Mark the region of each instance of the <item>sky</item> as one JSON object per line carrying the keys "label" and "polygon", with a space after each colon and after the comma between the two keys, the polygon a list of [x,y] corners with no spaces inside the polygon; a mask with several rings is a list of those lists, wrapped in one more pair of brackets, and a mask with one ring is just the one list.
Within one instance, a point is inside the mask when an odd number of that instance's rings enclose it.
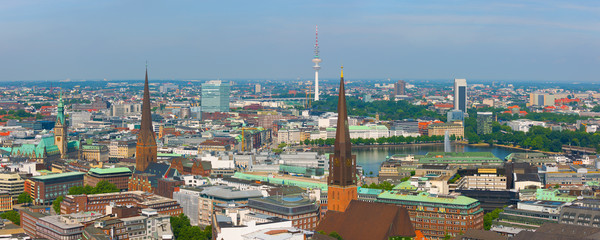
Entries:
{"label": "sky", "polygon": [[339,78],[339,67],[343,64],[345,79],[442,79],[465,78],[469,80],[594,82],[600,79],[600,1],[476,1],[416,1],[412,0],[348,1],[279,0],[267,1],[200,1],[104,0],[100,1],[56,0],[50,1],[0,0],[0,81],[45,80],[119,80],[142,79],[147,60],[150,79],[178,80],[207,79],[314,79],[312,64],[316,24],[319,28],[319,42],[322,59],[320,77],[326,79]]}

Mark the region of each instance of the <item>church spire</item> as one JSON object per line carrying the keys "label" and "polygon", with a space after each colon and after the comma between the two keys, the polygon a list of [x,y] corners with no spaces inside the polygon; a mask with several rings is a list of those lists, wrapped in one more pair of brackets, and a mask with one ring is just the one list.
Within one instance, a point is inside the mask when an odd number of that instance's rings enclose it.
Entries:
{"label": "church spire", "polygon": [[141,123],[140,130],[137,137],[136,156],[136,170],[140,171],[144,171],[148,166],[150,162],[156,162],[157,156],[157,149],[155,136],[152,125],[151,110],[148,77],[147,64],[146,69],[145,78],[143,98],[142,109],[142,119]]}
{"label": "church spire", "polygon": [[330,171],[329,182],[331,184],[342,186],[356,185],[356,163],[355,156],[352,155],[351,150],[351,142],[348,123],[347,107],[345,93],[345,87],[343,75],[343,67],[342,65],[339,91],[338,104],[338,115],[334,148],[333,162],[330,162],[330,168],[333,167]]}

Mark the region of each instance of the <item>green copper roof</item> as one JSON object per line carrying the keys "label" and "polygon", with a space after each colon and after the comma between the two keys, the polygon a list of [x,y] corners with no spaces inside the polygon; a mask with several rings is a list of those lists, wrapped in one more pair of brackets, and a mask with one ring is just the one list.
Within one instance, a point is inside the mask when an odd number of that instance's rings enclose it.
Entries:
{"label": "green copper roof", "polygon": [[32,177],[32,179],[37,180],[47,180],[59,178],[65,177],[76,176],[82,176],[86,174],[82,172],[66,172],[68,173],[50,174],[52,175],[38,176]]}
{"label": "green copper roof", "polygon": [[503,163],[504,161],[496,157],[490,152],[436,152],[429,152],[424,156],[419,158],[419,164],[440,163],[450,163],[448,164],[457,163],[478,163],[480,162]]}
{"label": "green copper roof", "polygon": [[478,200],[471,198],[463,196],[456,196],[452,198],[440,197],[434,197],[430,196],[427,192],[422,192],[415,195],[407,194],[396,193],[385,191],[378,196],[378,199],[390,199],[404,201],[408,201],[418,203],[426,203],[443,204],[456,205],[460,205],[464,206],[476,203],[478,202]]}
{"label": "green copper roof", "polygon": [[99,174],[110,174],[127,173],[131,173],[131,171],[129,168],[125,167],[119,167],[115,168],[93,168],[88,171],[94,173]]}
{"label": "green copper roof", "polygon": [[26,156],[31,157],[42,158],[44,155],[44,149],[48,157],[53,155],[60,154],[59,148],[55,144],[53,136],[49,136],[41,139],[38,144],[22,144],[21,146],[13,147],[11,153],[12,155],[21,156]]}
{"label": "green copper roof", "polygon": [[378,195],[384,191],[381,189],[376,189],[360,187],[358,189],[358,194]]}
{"label": "green copper roof", "polygon": [[326,183],[317,183],[306,181],[284,179],[276,177],[271,177],[255,175],[238,172],[236,172],[233,177],[235,178],[247,180],[255,180],[277,184],[293,186],[304,188],[321,188],[321,190],[326,192],[328,187]]}

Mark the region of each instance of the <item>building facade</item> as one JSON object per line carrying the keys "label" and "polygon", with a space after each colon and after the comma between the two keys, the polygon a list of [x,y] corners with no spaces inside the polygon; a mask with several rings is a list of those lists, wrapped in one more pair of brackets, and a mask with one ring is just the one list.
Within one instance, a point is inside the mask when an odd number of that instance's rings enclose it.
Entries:
{"label": "building facade", "polygon": [[468,106],[467,99],[467,84],[466,79],[454,79],[454,106],[456,110],[459,110],[464,112],[465,114],[467,111]]}
{"label": "building facade", "polygon": [[477,134],[481,135],[485,134],[489,134],[492,133],[493,112],[477,112]]}
{"label": "building facade", "polygon": [[66,173],[53,174],[41,176],[36,176],[29,179],[26,182],[25,192],[29,193],[35,204],[50,204],[58,197],[67,195],[70,188],[76,186],[83,186],[85,173],[81,172],[68,172]]}
{"label": "building facade", "polygon": [[159,214],[163,214],[171,216],[175,216],[183,213],[181,206],[175,200],[153,194],[140,191],[130,191],[126,192],[97,194],[66,195],[61,205],[61,214],[68,214],[82,212],[95,211],[106,215],[107,208],[110,204],[133,206],[143,209],[146,208],[151,208],[156,210]]}
{"label": "building facade", "polygon": [[229,112],[230,90],[230,84],[223,82],[219,80],[212,80],[202,84],[202,91],[201,89],[202,98],[201,102],[202,108],[202,112]]}
{"label": "building facade", "polygon": [[435,196],[429,194],[425,192],[415,193],[391,192],[385,191],[377,197],[377,202],[395,204],[403,207],[407,209],[409,213],[411,221],[416,230],[420,230],[427,239],[443,239],[446,234],[453,236],[457,236],[469,229],[483,229],[483,218],[484,214],[479,202],[475,199],[462,196],[439,195]]}
{"label": "building facade", "polygon": [[300,195],[290,195],[284,196],[278,195],[280,196],[272,196],[264,198],[254,198],[248,200],[248,207],[251,211],[285,219],[292,221],[292,226],[302,229],[309,230],[314,230],[319,220],[320,212],[319,203]]}
{"label": "building facade", "polygon": [[121,190],[128,190],[128,181],[132,174],[132,172],[129,168],[123,167],[118,168],[108,168],[104,169],[100,168],[93,168],[89,170],[85,176],[84,181],[85,185],[89,185],[95,187],[97,183],[104,180],[109,182],[113,184]]}
{"label": "building facade", "polygon": [[18,196],[22,193],[24,192],[24,182],[25,182],[18,173],[0,173],[0,191],[5,191],[9,193],[12,197],[14,202],[15,201],[16,201]]}

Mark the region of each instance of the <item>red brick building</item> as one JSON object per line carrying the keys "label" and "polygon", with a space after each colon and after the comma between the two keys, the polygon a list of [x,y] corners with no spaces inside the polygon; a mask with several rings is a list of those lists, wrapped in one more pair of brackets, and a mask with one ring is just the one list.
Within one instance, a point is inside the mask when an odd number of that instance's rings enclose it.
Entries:
{"label": "red brick building", "polygon": [[122,206],[127,205],[134,206],[142,209],[147,208],[152,208],[158,211],[159,214],[163,214],[173,216],[183,213],[183,210],[177,201],[165,197],[150,193],[139,191],[127,191],[129,192],[81,195],[68,195],[64,197],[64,200],[61,204],[61,214],[68,214],[80,212],[95,211],[106,215],[106,207],[112,203]]}
{"label": "red brick building", "polygon": [[185,158],[176,158],[171,161],[171,167],[172,169],[176,169],[180,174],[185,175],[200,175],[206,177],[210,176],[210,173],[211,169],[205,169],[202,163],[202,161],[198,160],[192,160]]}
{"label": "red brick building", "polygon": [[84,184],[94,187],[98,184],[97,183],[104,180],[114,184],[118,188],[122,190],[127,190],[129,186],[128,185],[129,178],[132,176],[132,172],[129,168],[123,167],[118,168],[108,168],[104,169],[98,168],[93,168],[89,170],[85,176],[84,180]]}

